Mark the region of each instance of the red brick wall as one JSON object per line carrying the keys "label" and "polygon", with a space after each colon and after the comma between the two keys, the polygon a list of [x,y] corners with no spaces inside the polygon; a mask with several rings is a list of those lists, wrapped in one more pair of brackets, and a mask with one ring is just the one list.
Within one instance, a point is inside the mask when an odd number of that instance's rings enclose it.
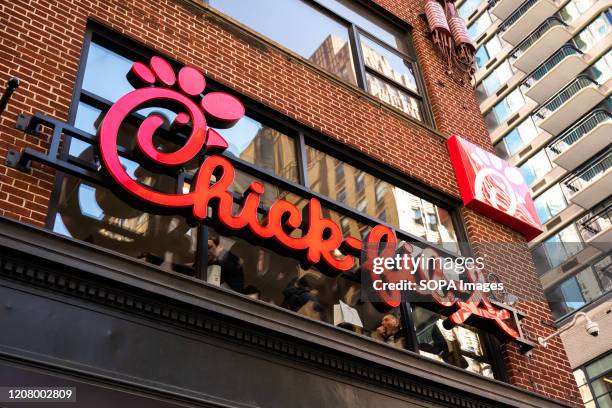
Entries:
{"label": "red brick wall", "polygon": [[[197,7],[171,0],[14,0],[0,3],[0,82],[4,84],[11,75],[17,75],[23,82],[13,97],[7,111],[0,119],[0,214],[38,225],[43,225],[54,178],[54,171],[36,165],[30,175],[3,166],[8,149],[29,146],[45,150],[46,139],[26,135],[14,129],[16,115],[21,112],[32,113],[39,111],[62,120],[67,120],[87,21],[93,19],[169,57],[201,69],[205,74],[331,137],[365,152],[372,157],[397,168],[409,176],[423,181],[450,195],[459,196],[443,137],[383,107],[355,89],[344,85],[273,46],[240,35]],[[423,8],[423,0],[379,0],[380,4],[414,26],[413,39],[425,80],[437,126],[442,135],[458,133],[491,150],[490,141],[471,88],[459,84],[444,74],[445,67],[428,38],[426,23],[419,16]],[[548,349],[538,349],[531,360],[521,356],[511,344],[504,353],[512,383],[567,402],[578,401],[578,396],[561,344],[555,340]],[[464,216],[471,241],[524,241],[504,227],[465,209]],[[520,287],[544,298],[531,261],[526,267],[511,269],[500,263],[500,273],[512,290]],[[551,320],[549,308],[543,302],[521,305],[530,316],[526,325],[532,336],[543,335],[552,330],[539,322]],[[496,254],[502,259],[517,257],[523,261],[531,259],[524,244],[521,253]]]}

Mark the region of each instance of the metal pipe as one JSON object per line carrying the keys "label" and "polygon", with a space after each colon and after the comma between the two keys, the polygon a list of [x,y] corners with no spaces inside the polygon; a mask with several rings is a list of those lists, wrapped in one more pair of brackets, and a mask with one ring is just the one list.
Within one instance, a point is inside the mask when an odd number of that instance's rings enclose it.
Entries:
{"label": "metal pipe", "polygon": [[11,77],[8,82],[6,89],[0,100],[0,116],[3,113],[12,95],[15,90],[20,84],[20,80],[15,77]]}

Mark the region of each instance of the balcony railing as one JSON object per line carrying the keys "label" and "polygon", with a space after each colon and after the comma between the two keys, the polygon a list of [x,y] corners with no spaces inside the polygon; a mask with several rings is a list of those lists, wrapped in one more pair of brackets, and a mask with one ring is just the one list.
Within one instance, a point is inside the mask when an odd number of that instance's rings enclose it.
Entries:
{"label": "balcony railing", "polygon": [[570,148],[575,143],[602,123],[612,121],[612,115],[607,111],[602,109],[594,111],[586,116],[576,124],[563,133],[549,145],[548,149],[550,153],[551,159],[561,154]]}
{"label": "balcony railing", "polygon": [[507,18],[504,20],[500,26],[500,32],[504,32],[521,17],[526,13],[528,9],[538,2],[540,0],[527,0]]}
{"label": "balcony railing", "polygon": [[606,151],[606,152],[591,163],[586,165],[583,169],[578,171],[563,182],[563,184],[570,196],[578,192],[605,173],[608,169],[612,167],[612,148]]}
{"label": "balcony railing", "polygon": [[612,199],[608,199],[604,204],[593,210],[592,214],[585,217],[579,221],[578,226],[579,232],[584,241],[589,241],[594,237],[612,226]]}
{"label": "balcony railing", "polygon": [[541,79],[549,72],[568,56],[579,54],[583,53],[571,44],[566,44],[557,51],[543,63],[532,72],[532,73],[522,84],[524,88],[528,88],[532,86]]}
{"label": "balcony railing", "polygon": [[518,58],[526,51],[538,40],[550,29],[555,26],[562,26],[567,27],[567,24],[557,17],[550,17],[520,43],[510,52],[510,56],[514,61]]}
{"label": "balcony railing", "polygon": [[580,75],[573,81],[556,94],[551,97],[535,114],[534,118],[537,122],[545,119],[578,92],[582,89],[591,85],[598,85],[596,81],[586,75]]}

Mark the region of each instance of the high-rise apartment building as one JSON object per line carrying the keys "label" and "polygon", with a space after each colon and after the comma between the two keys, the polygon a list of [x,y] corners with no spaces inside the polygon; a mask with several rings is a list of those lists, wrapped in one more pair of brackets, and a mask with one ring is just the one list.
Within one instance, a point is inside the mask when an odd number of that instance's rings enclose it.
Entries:
{"label": "high-rise apartment building", "polygon": [[[612,265],[610,251],[612,244],[612,103],[612,2],[608,0],[467,0],[459,3],[459,12],[467,21],[468,29],[477,46],[475,83],[478,101],[498,155],[519,167],[530,188],[544,232],[530,243],[530,248],[557,326],[561,328],[568,327],[578,312],[585,312],[605,328],[611,326]],[[612,334],[604,329],[600,338],[592,339],[579,325],[561,335],[585,403],[587,407],[612,407],[610,379]]]}

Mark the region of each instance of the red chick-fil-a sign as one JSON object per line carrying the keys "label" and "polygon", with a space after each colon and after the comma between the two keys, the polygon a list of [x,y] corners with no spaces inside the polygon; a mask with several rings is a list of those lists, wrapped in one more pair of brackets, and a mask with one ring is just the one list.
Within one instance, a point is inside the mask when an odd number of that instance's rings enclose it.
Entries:
{"label": "red chick-fil-a sign", "polygon": [[[128,77],[139,88],[123,96],[112,105],[103,120],[100,130],[100,151],[104,167],[118,185],[129,194],[154,207],[187,211],[197,220],[204,222],[213,221],[231,232],[260,240],[270,241],[287,251],[328,273],[336,274],[353,269],[364,246],[362,241],[353,237],[344,237],[341,228],[332,220],[323,216],[320,201],[312,197],[302,211],[289,201],[280,199],[271,205],[264,217],[257,216],[264,190],[264,184],[254,180],[245,192],[238,210],[230,189],[235,177],[235,168],[227,158],[214,153],[226,149],[229,145],[214,128],[232,127],[246,113],[242,104],[235,96],[220,92],[210,92],[201,97],[206,85],[205,79],[199,71],[189,67],[181,68],[177,76],[169,63],[160,57],[153,57],[147,66],[140,62],[134,63]],[[184,165],[205,151],[209,154],[202,162],[192,183],[190,191],[183,194],[170,194],[156,191],[132,178],[121,163],[118,152],[117,140],[120,127],[131,113],[145,106],[159,106],[172,107],[179,111],[172,125],[191,130],[183,146],[174,152],[161,152],[153,145],[153,135],[165,122],[159,114],[151,114],[140,125],[137,132],[137,146],[141,153],[159,166],[170,168]],[[457,307],[450,319],[456,323],[465,322],[469,316],[477,316],[497,322],[508,336],[515,339],[519,335],[503,321],[510,317],[508,311],[496,309],[486,298],[480,298],[468,305],[456,299],[433,299],[445,307]],[[365,244],[370,248],[382,245],[394,248],[396,241],[395,233],[383,224],[372,228]],[[382,296],[380,300],[390,306],[398,306],[399,298]],[[299,229],[302,234],[294,234]]]}
{"label": "red chick-fil-a sign", "polygon": [[448,140],[447,144],[462,198],[465,205],[519,232],[528,240],[535,238],[543,231],[527,186],[521,173],[517,168],[493,154],[469,142],[458,136],[454,135]]}

